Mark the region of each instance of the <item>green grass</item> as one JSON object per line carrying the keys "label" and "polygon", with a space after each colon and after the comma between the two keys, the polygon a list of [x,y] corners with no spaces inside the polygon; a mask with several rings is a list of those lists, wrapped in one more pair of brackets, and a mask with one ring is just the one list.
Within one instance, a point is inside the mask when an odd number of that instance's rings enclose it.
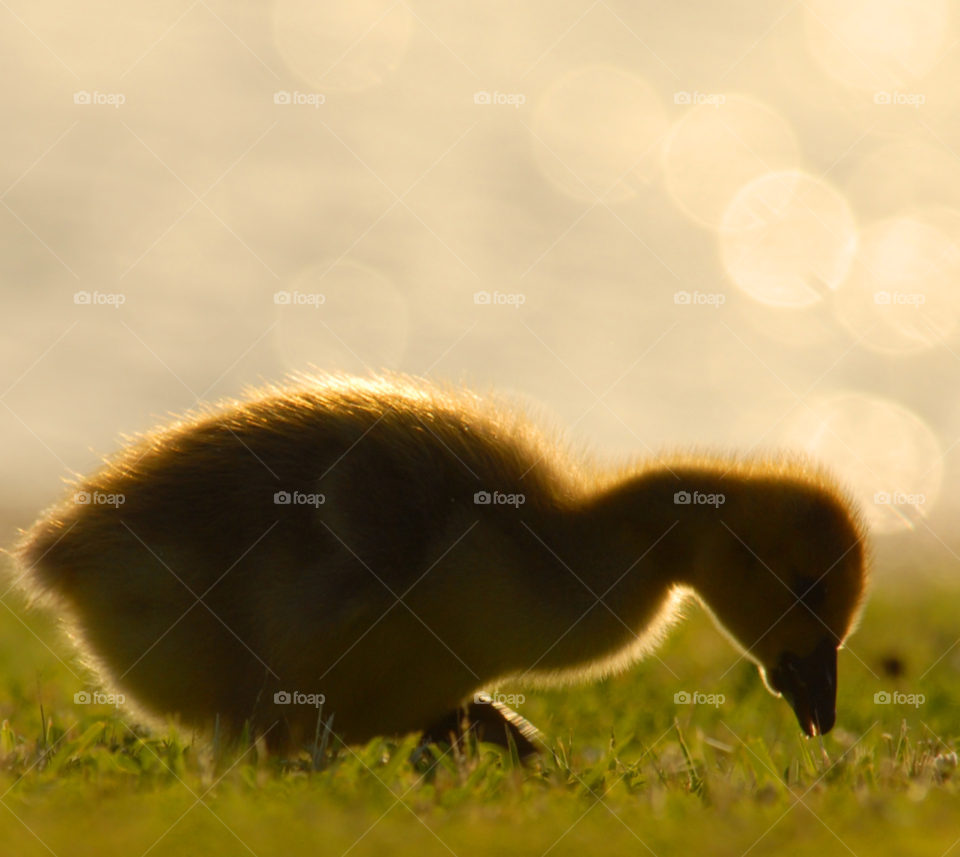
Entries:
{"label": "green grass", "polygon": [[[375,740],[363,748],[332,745],[315,766],[308,747],[297,760],[268,757],[255,746],[220,747],[172,727],[163,734],[147,734],[121,709],[73,704],[84,675],[48,617],[25,611],[14,595],[4,597],[0,630],[0,855],[248,855],[451,855],[677,854],[944,855],[960,837],[960,770],[952,777],[949,757],[960,734],[960,645],[951,649],[960,634],[960,589],[878,586],[849,651],[841,652],[838,726],[823,743],[802,739],[790,708],[764,691],[754,667],[740,660],[702,614],[693,613],[656,658],[601,684],[547,692],[504,686],[502,692],[526,693],[520,711],[544,731],[556,749],[535,766],[521,769],[508,752],[473,742],[411,765],[416,738]],[[679,689],[725,695],[721,706],[674,704]],[[879,690],[924,694],[920,706],[874,704]]]}

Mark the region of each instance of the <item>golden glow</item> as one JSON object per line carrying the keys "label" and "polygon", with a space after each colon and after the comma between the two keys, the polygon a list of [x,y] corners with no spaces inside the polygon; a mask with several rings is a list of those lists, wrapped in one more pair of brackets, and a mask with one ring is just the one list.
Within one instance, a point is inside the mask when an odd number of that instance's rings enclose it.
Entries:
{"label": "golden glow", "polygon": [[851,490],[875,532],[889,532],[914,526],[917,520],[928,515],[938,499],[944,467],[940,445],[930,428],[914,414],[891,401],[859,393],[850,393],[812,400],[807,407],[799,406],[787,423],[782,439],[828,464]]}
{"label": "golden glow", "polygon": [[601,195],[606,202],[615,202],[635,196],[632,186],[649,182],[659,168],[660,145],[668,126],[655,89],[643,80],[611,67],[594,67],[578,70],[555,84],[538,105],[532,126],[536,137],[531,143],[540,168],[561,191],[577,198],[592,201]]}
{"label": "golden glow", "polygon": [[[796,398],[863,396],[885,402],[944,453],[942,492],[927,491],[931,530],[960,555],[954,461],[960,453],[960,405],[955,404],[960,348],[960,18],[947,0],[810,0],[776,9],[757,3],[687,14],[673,5],[431,4],[286,0],[221,8],[89,1],[81,10],[24,4],[0,31],[0,61],[18,82],[0,95],[5,111],[0,257],[6,324],[0,346],[9,410],[0,426],[10,534],[58,496],[63,474],[86,473],[130,435],[162,419],[300,371],[359,373],[397,371],[513,395],[542,409],[576,447],[629,459],[700,447],[732,454],[825,442],[831,437]],[[838,466],[855,461],[856,438],[826,449]],[[77,305],[73,295],[121,294],[124,305]],[[324,304],[274,304],[278,292],[324,297]],[[123,106],[73,101],[81,94],[123,94]],[[920,477],[903,448],[906,481]],[[802,432],[782,434],[802,416]]]}
{"label": "golden glow", "polygon": [[406,300],[390,282],[370,267],[352,262],[335,264],[331,261],[309,268],[284,289],[291,302],[274,306],[279,322],[275,329],[281,353],[290,371],[313,367],[364,375],[374,367],[397,368],[402,360],[408,337],[408,312]]}
{"label": "golden glow", "polygon": [[326,0],[279,0],[274,11],[277,46],[290,66],[307,81],[326,90],[358,90],[382,83],[394,73],[404,54],[410,38],[414,19],[404,6],[383,0],[352,0],[348,3],[339,3]]}
{"label": "golden glow", "polygon": [[700,225],[715,228],[721,226],[726,208],[741,189],[751,181],[769,172],[796,169],[800,161],[797,141],[787,123],[770,108],[743,96],[726,96],[725,102],[718,107],[707,104],[697,106],[673,128],[667,142],[665,160],[667,187],[674,201],[685,214]]}
{"label": "golden glow", "polygon": [[869,90],[888,86],[897,87],[915,81],[931,69],[945,48],[944,35],[948,15],[945,0],[812,0],[804,5],[804,24],[808,47],[814,58],[832,78],[846,86]]}
{"label": "golden glow", "polygon": [[840,318],[865,346],[881,352],[904,353],[934,347],[952,336],[960,321],[960,211],[939,210],[883,221],[873,225],[862,233],[861,246],[850,275],[837,295]]}
{"label": "golden glow", "polygon": [[844,199],[824,183],[804,174],[788,172],[764,175],[742,188],[725,212],[720,239],[724,263],[735,282],[754,299],[773,306],[801,308],[821,301],[824,293],[835,289],[847,274],[856,244],[855,227],[851,213]]}

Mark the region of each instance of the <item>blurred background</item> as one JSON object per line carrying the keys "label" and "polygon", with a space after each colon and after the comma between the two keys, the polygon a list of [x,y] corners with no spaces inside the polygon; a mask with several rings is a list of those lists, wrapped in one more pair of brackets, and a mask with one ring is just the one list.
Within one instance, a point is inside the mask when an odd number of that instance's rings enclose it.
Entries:
{"label": "blurred background", "polygon": [[0,544],[6,546],[64,491],[64,480],[91,470],[128,435],[295,371],[400,371],[496,389],[523,398],[571,439],[615,460],[693,446],[746,454],[792,447],[821,457],[845,479],[873,524],[880,571],[917,575],[934,566],[954,575],[960,552],[960,398],[960,22],[956,6],[935,0],[815,0],[769,3],[494,2],[450,5],[422,0],[117,4],[7,0],[0,12],[0,288],[4,302],[0,333]]}

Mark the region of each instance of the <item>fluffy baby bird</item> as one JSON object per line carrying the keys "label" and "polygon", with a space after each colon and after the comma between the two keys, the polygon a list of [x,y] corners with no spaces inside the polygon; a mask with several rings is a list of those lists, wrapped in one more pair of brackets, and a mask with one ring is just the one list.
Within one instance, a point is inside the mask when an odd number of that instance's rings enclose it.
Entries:
{"label": "fluffy baby bird", "polygon": [[16,553],[28,593],[59,604],[74,640],[106,686],[125,695],[142,718],[176,715],[187,725],[237,734],[248,721],[276,748],[298,748],[315,734],[320,700],[336,734],[351,744],[420,730],[433,739],[478,724],[488,740],[525,742],[534,733],[508,709],[486,703],[479,690],[516,680],[542,685],[592,680],[623,670],[658,646],[686,598],[698,598],[736,648],[755,663],[769,691],[787,698],[807,736],[828,732],[836,722],[837,650],[853,629],[864,601],[867,579],[864,527],[849,500],[822,471],[792,461],[673,457],[606,472],[576,459],[512,407],[471,393],[394,375],[370,380],[330,376],[266,390],[146,435],[83,482],[26,533]]}

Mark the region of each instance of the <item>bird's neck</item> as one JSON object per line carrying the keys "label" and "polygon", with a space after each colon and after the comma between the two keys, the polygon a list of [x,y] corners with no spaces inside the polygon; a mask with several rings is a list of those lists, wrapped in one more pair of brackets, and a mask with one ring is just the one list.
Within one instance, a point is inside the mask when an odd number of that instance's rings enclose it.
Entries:
{"label": "bird's neck", "polygon": [[[728,530],[743,489],[740,479],[699,472],[663,469],[646,471],[605,491],[600,492],[564,524],[564,538],[571,554],[577,558],[574,568],[603,604],[594,612],[596,624],[611,620],[611,611],[616,614],[615,620],[641,634],[665,607],[672,592],[678,589],[692,590],[710,607],[723,600],[733,569],[725,567],[733,538]],[[678,502],[677,493],[684,491],[690,495],[690,503]]]}
{"label": "bird's neck", "polygon": [[710,590],[717,575],[712,548],[718,541],[729,542],[729,533],[724,524],[734,509],[741,505],[736,499],[742,489],[737,479],[688,471],[673,472],[665,468],[648,470],[596,495],[581,511],[576,536],[583,543],[585,555],[607,560],[591,564],[596,584],[630,588],[632,578],[641,586],[643,579],[664,588],[684,586],[705,594]]}

